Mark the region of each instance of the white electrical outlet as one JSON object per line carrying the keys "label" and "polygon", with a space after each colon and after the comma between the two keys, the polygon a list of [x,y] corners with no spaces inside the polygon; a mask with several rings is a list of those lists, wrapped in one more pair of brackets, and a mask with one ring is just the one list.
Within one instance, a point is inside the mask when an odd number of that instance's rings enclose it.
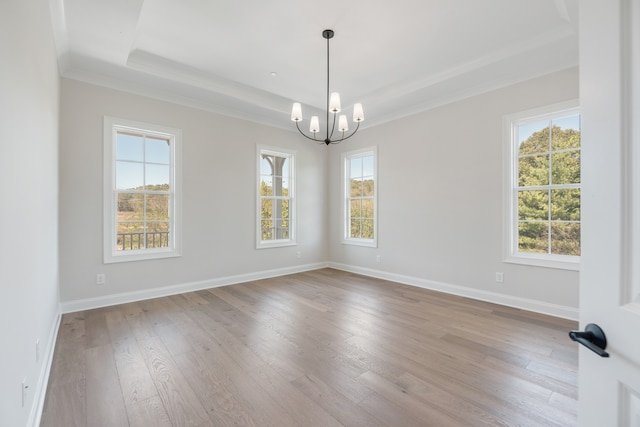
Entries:
{"label": "white electrical outlet", "polygon": [[36,363],[39,363],[40,359],[40,340],[38,339],[36,339],[35,345],[36,359]]}
{"label": "white electrical outlet", "polygon": [[504,281],[504,276],[502,272],[496,272],[495,277],[496,282],[501,283],[505,282]]}
{"label": "white electrical outlet", "polygon": [[106,281],[106,276],[104,273],[100,273],[96,275],[96,285],[104,285]]}
{"label": "white electrical outlet", "polygon": [[297,251],[296,254],[296,256],[299,260],[301,257],[301,251]]}
{"label": "white electrical outlet", "polygon": [[376,255],[376,262],[379,263],[381,262],[381,257],[380,255]]}

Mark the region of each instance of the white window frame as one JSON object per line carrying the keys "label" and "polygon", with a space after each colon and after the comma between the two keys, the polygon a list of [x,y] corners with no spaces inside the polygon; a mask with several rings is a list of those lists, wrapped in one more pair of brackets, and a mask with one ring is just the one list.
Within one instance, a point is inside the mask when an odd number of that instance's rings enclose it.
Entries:
{"label": "white window frame", "polygon": [[[181,191],[181,147],[182,133],[180,129],[114,117],[105,116],[103,144],[104,155],[103,176],[103,247],[104,263],[112,263],[176,257],[181,256],[182,250],[182,227],[181,222],[182,214]],[[169,213],[170,223],[169,246],[164,248],[151,248],[123,251],[117,251],[116,221],[117,211],[116,188],[116,140],[118,131],[122,131],[166,138],[170,141],[171,154],[170,171],[170,200]]]}
{"label": "white window frame", "polygon": [[[296,203],[296,184],[295,163],[296,151],[286,149],[277,147],[274,147],[257,144],[256,161],[256,249],[262,249],[278,247],[293,246],[297,245],[296,237],[297,235],[297,222],[296,218],[297,214]],[[289,173],[290,179],[288,200],[289,198],[289,238],[285,239],[262,240],[262,229],[261,225],[262,217],[261,206],[262,197],[260,193],[261,177],[261,159],[263,154],[278,156],[289,160]]]}
{"label": "white window frame", "polygon": [[[378,150],[376,146],[341,153],[341,157],[342,169],[341,167],[342,193],[342,210],[343,224],[342,243],[344,244],[377,248],[378,241]],[[374,212],[373,223],[373,239],[355,238],[350,237],[350,162],[353,158],[373,156],[374,163],[373,168],[374,184],[373,207]]]}
{"label": "white window frame", "polygon": [[504,227],[503,234],[504,262],[551,268],[571,270],[580,270],[580,256],[520,252],[518,248],[518,161],[519,147],[517,135],[517,127],[524,124],[550,119],[555,119],[580,113],[579,100],[572,100],[503,116],[503,179],[504,183],[503,198],[503,223]]}

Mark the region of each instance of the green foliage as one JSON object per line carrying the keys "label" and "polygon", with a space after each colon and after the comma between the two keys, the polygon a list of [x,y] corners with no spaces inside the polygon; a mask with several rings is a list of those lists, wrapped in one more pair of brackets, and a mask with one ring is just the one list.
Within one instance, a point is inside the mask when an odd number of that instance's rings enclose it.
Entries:
{"label": "green foliage", "polygon": [[558,126],[553,126],[551,134],[549,136],[549,127],[544,128],[539,131],[535,132],[519,145],[519,156],[531,154],[542,153],[550,151],[551,144],[551,150],[556,151],[567,149],[580,149],[580,131],[573,129],[563,129]]}
{"label": "green foliage", "polygon": [[260,184],[261,222],[261,240],[265,241],[281,239],[287,239],[290,237],[289,228],[289,199],[288,201],[289,192],[288,188],[282,188],[275,193],[282,193],[274,197],[274,191],[273,186],[268,185],[263,179]]}
{"label": "green foliage", "polygon": [[519,250],[523,252],[546,253],[569,255],[580,255],[580,189],[554,188],[554,186],[580,183],[580,132],[573,129],[563,129],[554,125],[550,133],[548,127],[534,133],[520,144],[518,164],[518,184],[521,188],[518,192],[518,218],[520,222],[518,240]]}
{"label": "green foliage", "polygon": [[557,184],[577,184],[581,182],[581,171],[580,150],[572,150],[570,151],[566,151],[553,153],[551,157],[552,161],[552,183]]}
{"label": "green foliage", "polygon": [[[169,217],[169,184],[162,184],[136,188],[118,193],[117,231],[118,237],[118,248],[122,250],[141,249],[147,247],[168,247]],[[166,194],[146,193],[135,192],[142,190],[167,193]]]}
{"label": "green foliage", "polygon": [[518,161],[518,170],[519,174],[518,179],[518,185],[522,187],[549,185],[549,155],[536,155],[532,156],[520,157]]}
{"label": "green foliage", "polygon": [[528,221],[537,220],[548,220],[549,191],[545,190],[525,190],[518,192],[518,206],[519,220],[524,220]]}
{"label": "green foliage", "polygon": [[549,253],[548,244],[548,223],[525,222],[521,222],[518,227],[519,235],[518,241],[519,251],[523,252],[544,253]]}
{"label": "green foliage", "polygon": [[555,190],[551,190],[551,221],[580,221],[580,189],[557,189]]}
{"label": "green foliage", "polygon": [[349,210],[350,226],[350,238],[374,239],[374,205],[373,201],[374,191],[374,179],[350,179],[350,197],[351,197]]}
{"label": "green foliage", "polygon": [[552,223],[551,228],[551,253],[579,256],[581,252],[580,247],[580,223]]}
{"label": "green foliage", "polygon": [[350,197],[360,197],[373,196],[374,192],[374,179],[350,179]]}

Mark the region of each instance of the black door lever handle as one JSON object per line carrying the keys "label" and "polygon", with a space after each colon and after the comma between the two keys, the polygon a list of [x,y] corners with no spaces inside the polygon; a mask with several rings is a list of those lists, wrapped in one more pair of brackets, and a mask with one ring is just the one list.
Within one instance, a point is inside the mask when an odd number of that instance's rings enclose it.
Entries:
{"label": "black door lever handle", "polygon": [[574,330],[569,332],[569,337],[573,340],[583,345],[602,357],[609,357],[609,354],[605,350],[607,345],[606,336],[600,327],[595,324],[587,324],[584,331],[576,331]]}

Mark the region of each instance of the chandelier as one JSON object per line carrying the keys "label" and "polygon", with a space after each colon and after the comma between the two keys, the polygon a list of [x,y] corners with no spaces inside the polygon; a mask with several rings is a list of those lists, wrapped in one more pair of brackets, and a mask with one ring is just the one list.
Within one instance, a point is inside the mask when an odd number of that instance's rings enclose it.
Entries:
{"label": "chandelier", "polygon": [[[353,113],[353,121],[357,123],[355,130],[348,135],[348,121],[346,115],[340,115],[338,118],[338,132],[335,139],[334,134],[336,127],[336,118],[341,110],[340,98],[337,92],[330,93],[330,89],[329,52],[329,41],[334,35],[334,30],[327,29],[322,32],[322,36],[327,40],[327,93],[326,104],[327,108],[326,113],[326,133],[324,139],[318,139],[317,135],[320,131],[319,116],[312,116],[309,130],[314,136],[309,136],[300,129],[299,122],[303,121],[301,104],[297,102],[293,104],[291,120],[295,122],[298,130],[303,136],[319,143],[332,144],[336,144],[354,135],[357,131],[360,124],[364,119],[362,104],[358,103],[354,104]],[[330,113],[333,117],[330,121]]]}

